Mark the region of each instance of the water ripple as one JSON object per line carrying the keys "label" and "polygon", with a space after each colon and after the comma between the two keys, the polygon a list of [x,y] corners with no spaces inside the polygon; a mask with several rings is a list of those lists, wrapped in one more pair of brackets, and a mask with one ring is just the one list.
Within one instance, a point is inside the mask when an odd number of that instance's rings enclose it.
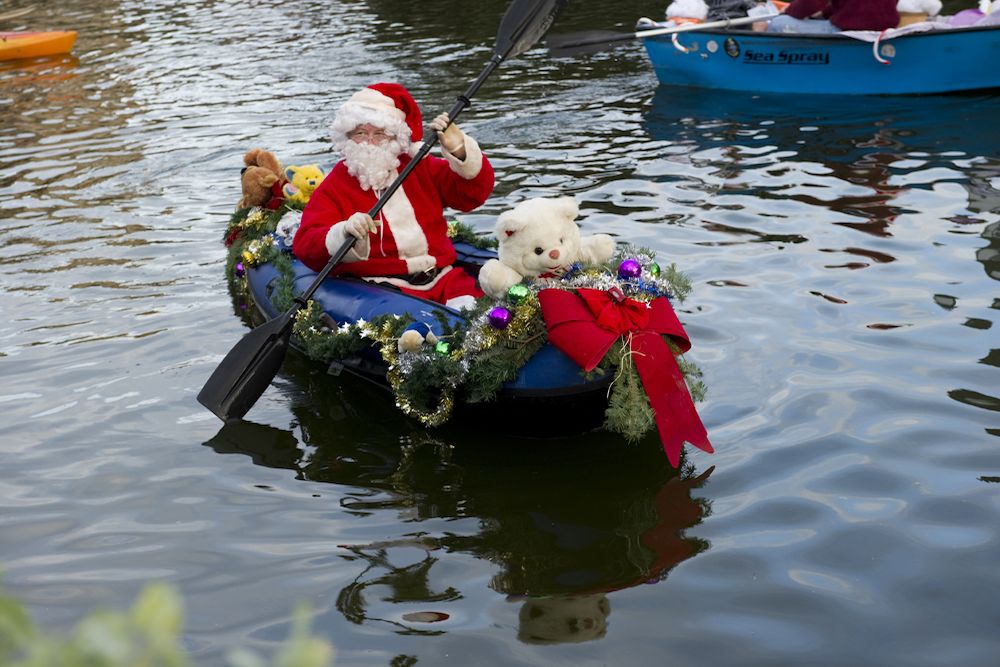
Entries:
{"label": "water ripple", "polygon": [[[459,218],[488,234],[497,214],[526,197],[572,194],[581,205],[580,228],[648,246],[691,277],[694,293],[678,308],[709,391],[699,408],[718,453],[690,452],[685,476],[667,470],[654,437],[633,447],[601,433],[540,446],[499,438],[488,423],[429,432],[394,412],[385,394],[291,361],[235,435],[197,405],[194,395],[244,328],[226,292],[220,236],[238,197],[241,156],[251,145],[271,148],[287,163],[333,163],[328,127],[338,101],[374,80],[404,80],[429,116],[447,108],[489,57],[503,3],[398,2],[263,4],[126,0],[108,6],[69,0],[35,8],[32,21],[81,31],[71,57],[0,64],[0,362],[2,376],[0,539],[6,585],[47,621],[66,628],[93,606],[126,606],[147,579],[166,579],[181,587],[188,605],[188,643],[200,664],[219,664],[235,644],[270,650],[287,634],[290,609],[307,599],[345,664],[476,662],[480,664],[630,663],[792,664],[991,664],[995,661],[997,516],[996,485],[1000,472],[996,279],[1000,279],[1000,168],[996,95],[830,100],[658,88],[638,43],[590,58],[552,59],[539,47],[504,65],[484,85],[459,124],[485,147],[497,170],[497,190],[484,208]],[[624,28],[649,7],[587,3],[567,7],[557,31]],[[589,618],[593,635],[558,632]]]}

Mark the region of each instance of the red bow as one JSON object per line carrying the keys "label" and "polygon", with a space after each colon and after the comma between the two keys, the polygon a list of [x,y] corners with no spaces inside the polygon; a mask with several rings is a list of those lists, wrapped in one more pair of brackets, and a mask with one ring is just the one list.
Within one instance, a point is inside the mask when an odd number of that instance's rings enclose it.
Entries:
{"label": "red bow", "polygon": [[668,335],[683,353],[690,350],[691,344],[669,301],[663,296],[646,303],[624,297],[618,288],[608,291],[580,288],[574,292],[557,289],[540,290],[538,297],[551,342],[586,371],[594,369],[617,339],[627,334],[632,357],[653,411],[662,444],[670,462],[675,467],[679,466],[680,454],[685,441],[709,453],[714,451],[708,439],[706,430],[699,417],[672,352],[662,335]]}

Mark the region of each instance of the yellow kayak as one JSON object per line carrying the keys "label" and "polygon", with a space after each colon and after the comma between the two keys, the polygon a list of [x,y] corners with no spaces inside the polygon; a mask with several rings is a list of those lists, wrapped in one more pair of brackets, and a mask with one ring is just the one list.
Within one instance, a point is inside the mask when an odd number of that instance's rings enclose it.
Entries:
{"label": "yellow kayak", "polygon": [[77,35],[76,31],[20,32],[0,32],[0,61],[62,54],[67,53],[72,49]]}

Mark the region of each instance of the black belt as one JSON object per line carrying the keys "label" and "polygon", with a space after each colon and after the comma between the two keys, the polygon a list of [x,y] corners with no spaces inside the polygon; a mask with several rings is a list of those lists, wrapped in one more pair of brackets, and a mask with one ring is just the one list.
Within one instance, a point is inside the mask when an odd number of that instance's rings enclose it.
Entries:
{"label": "black belt", "polygon": [[387,276],[403,280],[413,285],[420,286],[426,285],[432,282],[440,273],[441,269],[435,266],[425,271],[417,273]]}

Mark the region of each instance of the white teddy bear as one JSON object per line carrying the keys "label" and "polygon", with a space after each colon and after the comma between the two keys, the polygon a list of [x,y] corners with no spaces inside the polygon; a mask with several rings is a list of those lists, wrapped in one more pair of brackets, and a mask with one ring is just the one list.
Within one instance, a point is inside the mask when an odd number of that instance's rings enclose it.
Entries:
{"label": "white teddy bear", "polygon": [[518,639],[527,644],[541,644],[576,643],[599,639],[605,637],[608,623],[607,619],[611,612],[610,603],[606,595],[598,593],[526,599],[519,613]]}
{"label": "white teddy bear", "polygon": [[502,298],[512,286],[520,282],[525,277],[560,276],[572,263],[597,264],[605,262],[612,257],[615,247],[614,239],[605,233],[582,237],[575,220],[579,212],[578,204],[570,197],[553,198],[538,198],[522,201],[512,209],[501,214],[497,221],[495,233],[499,241],[498,258],[486,261],[479,274],[480,287],[493,298]]}

